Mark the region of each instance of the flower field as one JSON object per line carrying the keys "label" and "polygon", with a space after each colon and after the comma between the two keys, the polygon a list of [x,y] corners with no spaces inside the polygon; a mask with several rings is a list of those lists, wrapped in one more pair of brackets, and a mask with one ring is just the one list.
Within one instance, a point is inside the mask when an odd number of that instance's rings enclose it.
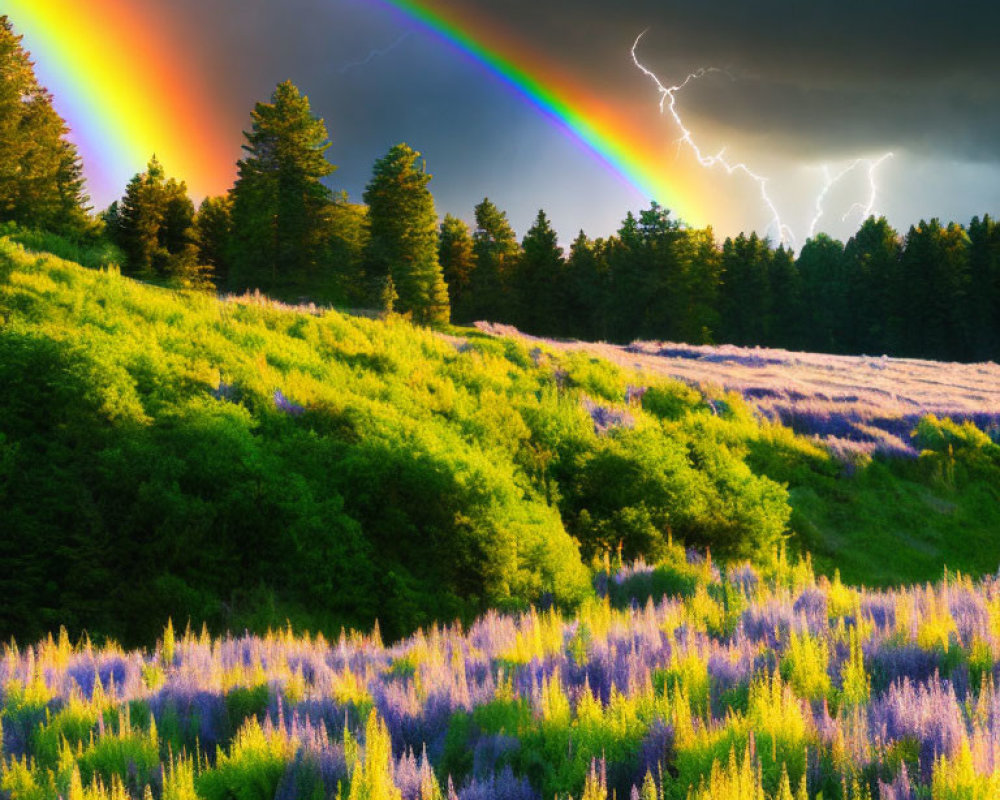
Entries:
{"label": "flower field", "polygon": [[948,575],[937,585],[874,592],[815,577],[809,564],[780,560],[764,574],[747,565],[721,570],[709,560],[677,548],[656,568],[640,563],[596,574],[597,596],[570,619],[543,609],[508,617],[491,611],[468,627],[432,628],[387,647],[377,635],[344,634],[336,641],[279,631],[262,637],[166,632],[153,649],[127,652],[113,645],[71,644],[65,634],[30,647],[6,646],[2,659],[3,796],[11,798],[340,798],[392,800],[525,800],[555,797],[729,800],[992,798],[1000,795],[1000,697],[994,684],[1000,643],[1000,581]]}
{"label": "flower field", "polygon": [[915,458],[919,453],[910,440],[910,431],[927,415],[972,422],[982,430],[1000,431],[1000,366],[993,363],[962,364],[888,357],[830,355],[773,349],[639,341],[627,346],[536,339],[507,326],[482,323],[480,328],[497,335],[537,341],[561,350],[582,351],[644,374],[671,377],[697,387],[712,385],[739,394],[764,417],[779,422],[804,435],[814,436],[845,458],[878,454],[887,457]]}

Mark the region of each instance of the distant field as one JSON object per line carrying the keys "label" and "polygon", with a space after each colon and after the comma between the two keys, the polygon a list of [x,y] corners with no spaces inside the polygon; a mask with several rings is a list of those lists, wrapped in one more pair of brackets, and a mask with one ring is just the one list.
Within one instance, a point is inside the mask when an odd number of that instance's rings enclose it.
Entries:
{"label": "distant field", "polygon": [[640,341],[627,346],[534,338],[509,327],[482,323],[477,326],[484,332],[543,342],[548,346],[568,351],[584,351],[622,366],[661,376],[673,377],[695,386],[714,385],[736,392],[767,417],[780,421],[802,434],[816,435],[838,452],[916,456],[909,434],[921,418],[930,414],[959,421],[970,420],[986,432],[1000,433],[1000,365],[993,363],[965,364],[870,356],[839,356],[731,346],[696,346],[666,342]]}

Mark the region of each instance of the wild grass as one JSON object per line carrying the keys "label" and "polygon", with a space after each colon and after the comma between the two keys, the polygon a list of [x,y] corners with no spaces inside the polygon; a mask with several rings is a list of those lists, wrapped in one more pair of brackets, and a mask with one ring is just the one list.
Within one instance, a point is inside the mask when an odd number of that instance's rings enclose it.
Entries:
{"label": "wild grass", "polygon": [[[736,800],[991,798],[1000,784],[1000,694],[995,689],[1000,658],[1000,585],[994,577],[976,580],[951,573],[935,584],[880,592],[816,578],[808,562],[777,561],[765,572],[743,563],[722,570],[710,560],[676,547],[656,566],[637,563],[598,574],[598,596],[570,616],[538,610],[512,615],[490,612],[468,626],[434,626],[388,647],[374,634],[343,633],[333,641],[283,630],[218,638],[167,627],[153,649],[124,651],[113,644],[71,643],[65,633],[30,646],[6,645],[0,658],[3,741],[0,789],[9,798],[261,798],[340,797],[418,800],[558,797]],[[648,596],[648,579],[655,573],[688,576],[672,593]]]}

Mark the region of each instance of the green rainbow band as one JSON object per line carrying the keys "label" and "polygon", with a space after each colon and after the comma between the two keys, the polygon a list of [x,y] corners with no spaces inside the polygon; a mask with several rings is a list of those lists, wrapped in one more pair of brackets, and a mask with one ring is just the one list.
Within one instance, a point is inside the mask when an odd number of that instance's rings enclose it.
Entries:
{"label": "green rainbow band", "polygon": [[659,173],[658,165],[650,163],[650,148],[648,144],[637,145],[627,126],[614,119],[614,112],[604,108],[583,108],[584,104],[594,105],[577,90],[557,87],[515,63],[501,52],[502,46],[492,46],[452,15],[434,10],[429,4],[403,0],[379,0],[383,5],[397,10],[439,36],[484,66],[511,86],[570,135],[580,141],[595,155],[629,184],[641,196],[664,203],[679,201],[676,188]]}

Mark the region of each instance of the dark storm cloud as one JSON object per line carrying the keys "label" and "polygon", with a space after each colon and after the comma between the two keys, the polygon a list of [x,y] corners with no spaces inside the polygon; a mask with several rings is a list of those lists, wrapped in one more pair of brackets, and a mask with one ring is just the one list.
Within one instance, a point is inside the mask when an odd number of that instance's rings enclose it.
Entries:
{"label": "dark storm cloud", "polygon": [[[796,165],[897,151],[898,174],[911,181],[906,192],[885,191],[885,210],[907,224],[914,216],[995,210],[998,195],[989,178],[1000,161],[1000,3],[874,0],[870,3],[817,0],[432,0],[546,56],[562,71],[588,83],[599,96],[641,124],[656,126],[657,89],[632,63],[628,52],[637,34],[648,29],[639,54],[665,81],[677,81],[703,65],[726,69],[686,88],[679,102],[707,150],[727,143],[758,160],[769,156]],[[522,230],[542,205],[568,230],[584,227],[601,236],[613,230],[629,205],[646,200],[612,180],[532,107],[480,64],[378,0],[136,0],[154,15],[168,11],[180,30],[176,48],[204,74],[204,91],[217,99],[220,114],[233,133],[234,158],[255,101],[267,98],[277,82],[291,77],[311,98],[314,109],[325,117],[334,141],[329,158],[340,167],[329,183],[359,200],[375,160],[397,142],[406,141],[426,154],[440,211],[470,216],[472,206],[485,194],[504,200]],[[756,190],[737,181],[726,185],[726,192],[745,193],[743,215],[729,225],[754,224]],[[941,176],[941,164],[972,162],[954,167],[947,180]],[[579,181],[574,193],[559,190],[571,179]],[[811,196],[797,203],[811,208]]]}
{"label": "dark storm cloud", "polygon": [[627,59],[627,50],[637,33],[648,28],[641,51],[644,61],[668,79],[678,79],[698,67],[712,65],[727,68],[737,80],[727,85],[719,81],[685,91],[684,106],[733,129],[780,136],[786,148],[821,151],[897,146],[973,160],[1000,160],[1000,4],[989,2],[834,2],[830,0],[766,1],[630,0],[626,3],[603,0],[477,0],[500,23],[587,76],[603,90],[635,94],[642,85]]}
{"label": "dark storm cloud", "polygon": [[[655,88],[632,66],[627,53],[637,33],[649,29],[641,47],[641,58],[666,80],[676,80],[700,66],[725,67],[736,80],[707,80],[684,91],[683,108],[738,134],[770,136],[782,150],[807,157],[895,147],[962,160],[1000,161],[1000,2],[975,2],[788,0],[444,0],[460,12],[470,11],[553,58],[560,67],[591,82],[596,92],[635,103],[656,102]],[[218,74],[224,74],[234,96],[244,105],[261,96],[280,78],[292,77],[305,85],[319,107],[344,110],[364,93],[369,108],[350,108],[367,125],[377,126],[405,116],[414,85],[442,81],[452,99],[431,112],[448,117],[458,97],[467,113],[478,103],[474,89],[457,85],[453,61],[424,59],[418,70],[387,79],[376,62],[415,45],[410,37],[390,48],[412,25],[373,0],[176,0],[171,4],[199,38],[212,37],[201,57]],[[364,68],[344,71],[344,65],[363,62]],[[371,52],[390,50],[367,61]],[[166,0],[141,0],[155,6]]]}

